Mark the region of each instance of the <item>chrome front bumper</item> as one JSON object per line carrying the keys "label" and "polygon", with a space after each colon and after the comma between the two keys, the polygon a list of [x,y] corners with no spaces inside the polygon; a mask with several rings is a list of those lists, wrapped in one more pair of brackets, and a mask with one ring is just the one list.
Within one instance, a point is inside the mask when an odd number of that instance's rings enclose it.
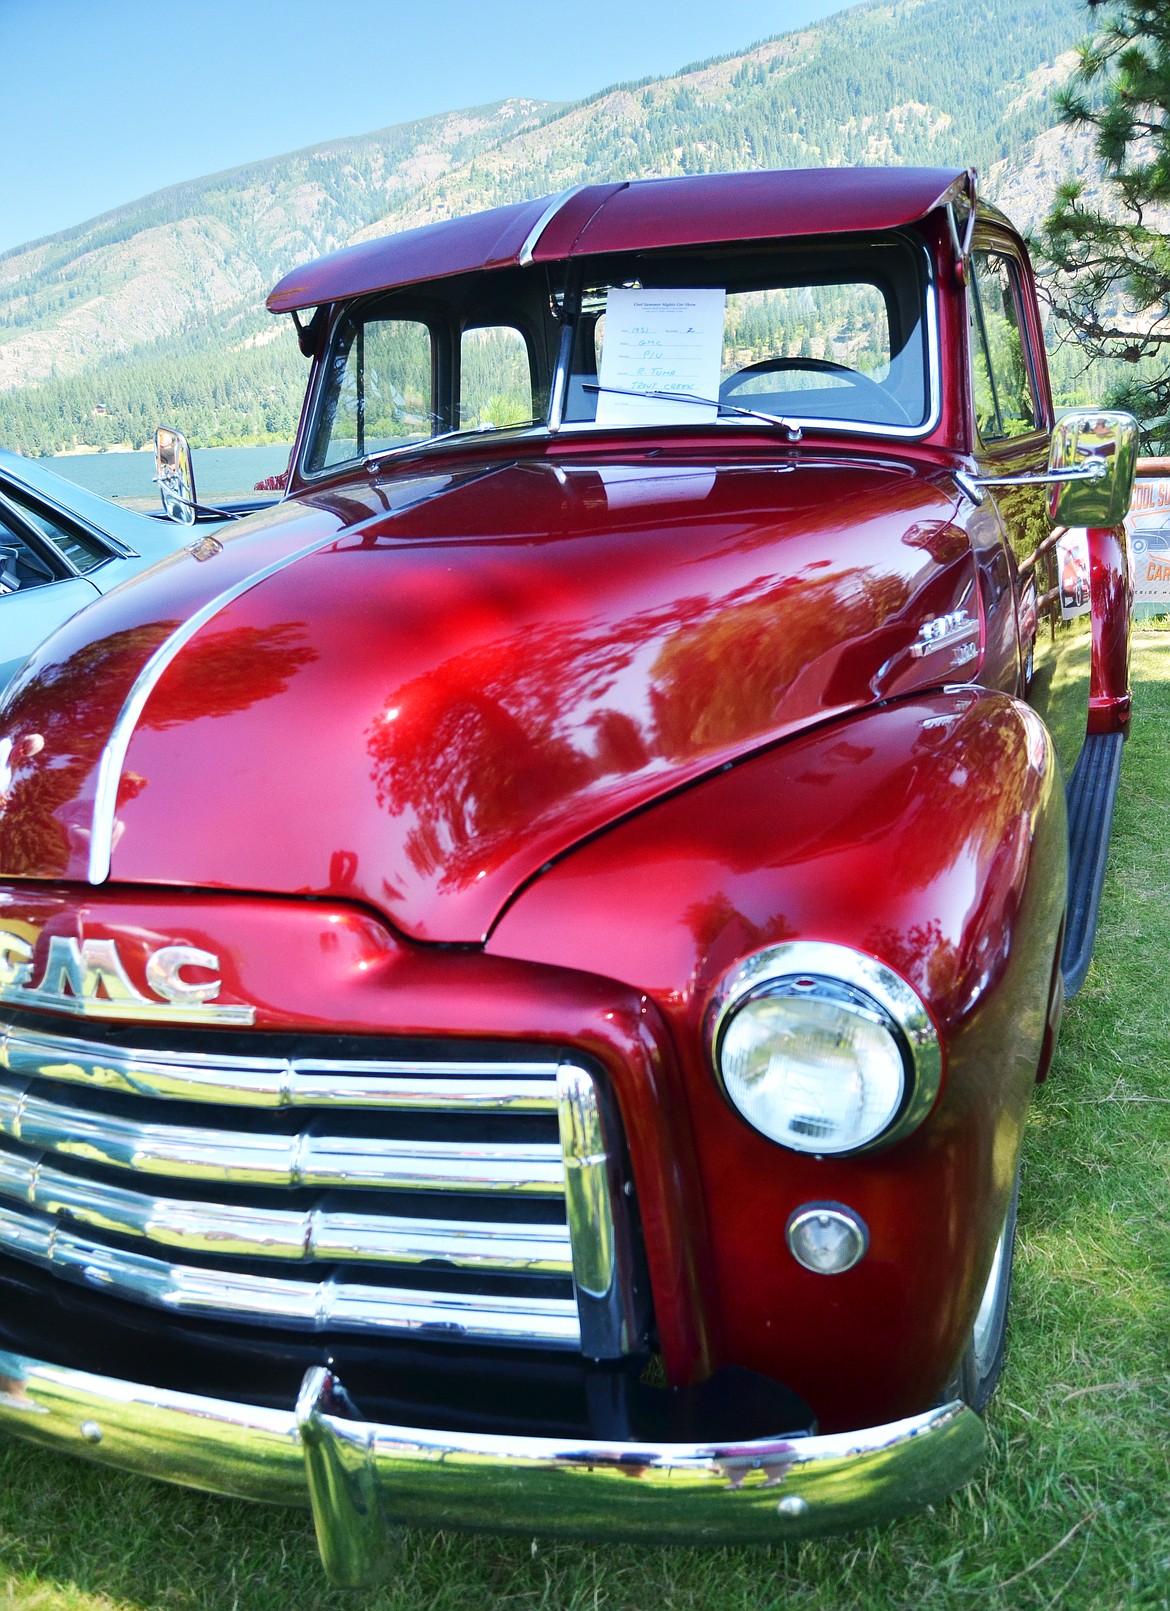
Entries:
{"label": "chrome front bumper", "polygon": [[868,1525],[925,1504],[970,1479],[982,1456],[985,1438],[981,1419],[959,1402],[858,1433],[725,1443],[575,1443],[554,1438],[454,1433],[368,1423],[333,1413],[341,1389],[322,1367],[307,1372],[296,1409],[272,1410],[144,1386],[5,1355],[0,1383],[0,1430],[159,1479],[244,1498],[312,1508],[323,1562],[333,1581],[350,1587],[375,1582],[390,1565],[397,1526],[411,1525],[687,1543],[771,1543]]}

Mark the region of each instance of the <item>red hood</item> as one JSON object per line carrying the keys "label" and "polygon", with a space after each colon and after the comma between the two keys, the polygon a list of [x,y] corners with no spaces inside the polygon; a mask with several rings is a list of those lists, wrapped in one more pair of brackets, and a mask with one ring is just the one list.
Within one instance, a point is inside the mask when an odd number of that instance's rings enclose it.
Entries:
{"label": "red hood", "polygon": [[924,624],[963,607],[977,619],[973,565],[949,495],[904,467],[855,460],[783,467],[643,464],[600,468],[532,463],[356,486],[288,502],[245,525],[201,565],[184,554],[87,610],[49,641],[0,722],[0,874],[25,878],[85,880],[102,752],[142,667],[183,620],[207,605],[207,618],[157,679],[133,725],[118,791],[110,877],[117,882],[338,896],[371,904],[416,939],[478,942],[514,891],[546,863],[618,816],[767,743],[847,710],[952,677],[950,653],[912,653]]}

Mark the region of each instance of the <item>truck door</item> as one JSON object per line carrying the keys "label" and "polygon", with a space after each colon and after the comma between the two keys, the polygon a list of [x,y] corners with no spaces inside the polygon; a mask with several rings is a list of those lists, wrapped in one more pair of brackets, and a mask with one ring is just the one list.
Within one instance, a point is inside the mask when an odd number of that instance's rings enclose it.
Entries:
{"label": "truck door", "polygon": [[[1044,486],[988,488],[1003,531],[1014,576],[1023,689],[1052,733],[1066,780],[1083,743],[1087,727],[1091,657],[1088,552],[1085,532],[1054,529],[1048,514],[1048,492]],[[969,298],[977,457],[981,476],[1044,473],[1050,443],[1047,374],[1030,284],[1021,260],[1011,242],[977,243],[971,259]]]}

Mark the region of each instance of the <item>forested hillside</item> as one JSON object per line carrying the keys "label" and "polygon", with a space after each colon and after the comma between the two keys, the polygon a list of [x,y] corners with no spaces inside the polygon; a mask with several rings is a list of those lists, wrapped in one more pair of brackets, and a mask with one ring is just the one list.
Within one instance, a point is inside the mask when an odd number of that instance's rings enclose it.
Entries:
{"label": "forested hillside", "polygon": [[43,241],[0,255],[0,442],[31,453],[146,441],[161,418],[180,422],[200,446],[290,437],[305,375],[291,332],[262,312],[265,292],[288,267],[350,241],[589,180],[759,167],[884,162],[979,166],[993,190],[1010,191],[1018,222],[1047,202],[1051,168],[1074,160],[1069,142],[1055,137],[1052,93],[1072,65],[1067,53],[1086,28],[1080,0],[991,0],[975,9],[965,0],[872,0],[821,23],[660,80],[617,86],[566,108],[521,99],[402,125],[177,186]]}

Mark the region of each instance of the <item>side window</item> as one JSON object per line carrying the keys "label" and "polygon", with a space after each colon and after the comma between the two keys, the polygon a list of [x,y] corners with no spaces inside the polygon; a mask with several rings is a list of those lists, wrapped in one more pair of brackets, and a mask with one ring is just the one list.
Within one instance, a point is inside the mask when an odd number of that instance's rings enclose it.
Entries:
{"label": "side window", "polygon": [[39,532],[80,572],[84,573],[94,569],[111,558],[110,551],[88,534],[48,513],[6,486],[3,490],[4,495],[24,518]]}
{"label": "side window", "polygon": [[427,437],[435,433],[432,406],[432,333],[424,322],[403,318],[375,318],[366,320],[346,320],[335,339],[322,405],[308,461],[309,471],[316,471]]}
{"label": "side window", "polygon": [[1038,419],[1021,320],[1015,268],[1009,257],[984,249],[972,255],[971,307],[975,405],[979,436],[986,442],[1020,436],[1036,428]]}
{"label": "side window", "polygon": [[490,326],[467,329],[461,334],[459,428],[468,429],[500,427],[531,422],[534,417],[531,365],[527,343],[520,330],[512,326]]}
{"label": "side window", "polygon": [[59,573],[53,569],[44,556],[35,550],[16,522],[7,519],[4,509],[0,506],[0,596],[53,582],[59,579]]}

